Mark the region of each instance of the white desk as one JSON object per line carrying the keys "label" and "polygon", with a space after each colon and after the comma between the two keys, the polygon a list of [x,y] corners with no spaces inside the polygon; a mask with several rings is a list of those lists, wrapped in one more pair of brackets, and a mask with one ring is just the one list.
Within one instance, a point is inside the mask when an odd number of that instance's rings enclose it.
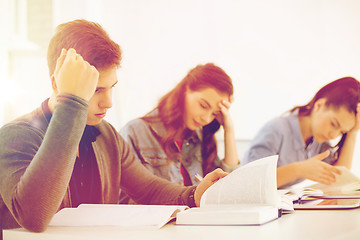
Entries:
{"label": "white desk", "polygon": [[126,230],[115,227],[49,227],[44,233],[32,233],[22,229],[4,230],[4,240],[16,240],[20,239],[27,240],[35,239],[38,240],[79,239],[90,240],[127,239],[151,239],[158,240],[169,239],[174,240],[199,239],[237,239],[249,239],[253,240],[258,239],[273,239],[300,240],[324,239],[328,240],[332,239],[337,240],[342,239],[351,240],[353,239],[360,240],[360,208],[353,210],[325,210],[315,211],[299,210],[294,213],[286,215],[279,219],[261,226],[179,226],[172,223],[158,230]]}

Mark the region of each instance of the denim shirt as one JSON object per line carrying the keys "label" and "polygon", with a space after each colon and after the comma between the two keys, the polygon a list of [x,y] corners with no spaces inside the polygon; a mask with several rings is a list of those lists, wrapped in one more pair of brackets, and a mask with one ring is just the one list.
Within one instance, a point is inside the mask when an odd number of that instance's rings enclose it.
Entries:
{"label": "denim shirt", "polygon": [[[330,146],[328,142],[318,143],[315,139],[307,147],[302,137],[298,116],[298,111],[293,112],[293,113],[283,116],[278,117],[265,124],[261,130],[257,134],[250,144],[249,150],[245,154],[243,160],[243,164],[271,155],[279,155],[278,167],[305,160],[310,158],[330,148],[330,155],[322,161],[324,161],[330,164],[334,164],[336,160],[334,156],[335,150]],[[298,179],[281,187],[288,187],[305,179]]]}
{"label": "denim shirt", "polygon": [[[184,140],[180,149],[175,149],[178,153],[174,159],[169,159],[163,148],[161,142],[161,138],[164,137],[167,131],[163,123],[159,118],[150,123],[145,121],[142,119],[135,119],[127,123],[119,132],[120,134],[130,146],[131,149],[142,163],[154,174],[177,184],[183,185],[183,178],[180,170],[182,162],[190,177],[193,185],[200,184],[195,178],[196,173],[203,177],[201,148],[202,142],[202,133],[201,129],[197,129],[191,136]],[[239,166],[230,167],[222,161],[220,161],[218,157],[214,164],[213,169],[220,167],[226,172],[230,172]],[[155,116],[159,113],[156,108],[149,116]]]}
{"label": "denim shirt", "polygon": [[168,159],[168,157],[159,141],[166,133],[166,129],[161,121],[151,122],[152,123],[147,122],[142,119],[134,119],[126,124],[119,132],[120,134],[130,146],[131,150],[135,153],[139,160],[154,174],[175,183],[183,186],[183,179],[180,171],[181,161],[188,172],[193,184],[196,185],[199,183],[195,180],[195,174],[197,173],[203,177],[202,165],[201,146],[202,137],[200,131],[196,131],[188,138],[183,141],[181,149],[174,149],[175,151],[179,151],[180,154],[175,154],[173,159]]}

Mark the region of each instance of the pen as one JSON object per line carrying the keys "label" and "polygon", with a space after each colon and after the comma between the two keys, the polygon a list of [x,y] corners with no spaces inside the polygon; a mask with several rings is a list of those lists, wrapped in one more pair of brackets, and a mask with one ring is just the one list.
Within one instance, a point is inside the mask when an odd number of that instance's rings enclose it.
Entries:
{"label": "pen", "polygon": [[195,180],[199,182],[200,182],[204,179],[197,173],[195,173]]}

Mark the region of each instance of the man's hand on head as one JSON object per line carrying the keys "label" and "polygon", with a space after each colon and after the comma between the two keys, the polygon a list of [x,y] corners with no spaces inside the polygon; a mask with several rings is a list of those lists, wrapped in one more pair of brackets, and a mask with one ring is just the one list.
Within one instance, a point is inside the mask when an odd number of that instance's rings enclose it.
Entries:
{"label": "man's hand on head", "polygon": [[91,65],[86,61],[78,54],[77,54],[75,49],[71,48],[69,50],[63,49],[57,61],[56,68],[54,73],[54,77],[56,86],[56,90],[59,92],[69,93],[77,96],[89,101],[93,95],[96,89],[99,77],[99,73],[95,67]]}

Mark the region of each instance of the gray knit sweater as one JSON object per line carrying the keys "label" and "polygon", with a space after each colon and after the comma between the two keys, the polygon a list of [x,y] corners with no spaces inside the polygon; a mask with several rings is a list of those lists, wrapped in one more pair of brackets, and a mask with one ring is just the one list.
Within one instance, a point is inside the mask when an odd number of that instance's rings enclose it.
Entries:
{"label": "gray knit sweater", "polygon": [[[82,99],[72,95],[62,94],[57,96],[57,103],[50,122],[48,122],[41,107],[30,113],[3,126],[0,130],[0,228],[6,229],[8,228],[23,227],[31,231],[44,231],[54,214],[63,207],[71,207],[70,189],[68,187],[75,161],[79,143],[86,124],[88,103]],[[192,205],[194,200],[188,197],[193,187],[188,188],[177,186],[159,178],[151,174],[134,156],[125,142],[111,125],[103,120],[97,127],[101,133],[92,144],[99,169],[101,183],[102,203],[118,203],[119,192],[120,188],[130,195],[137,203],[146,204],[163,204]]]}

